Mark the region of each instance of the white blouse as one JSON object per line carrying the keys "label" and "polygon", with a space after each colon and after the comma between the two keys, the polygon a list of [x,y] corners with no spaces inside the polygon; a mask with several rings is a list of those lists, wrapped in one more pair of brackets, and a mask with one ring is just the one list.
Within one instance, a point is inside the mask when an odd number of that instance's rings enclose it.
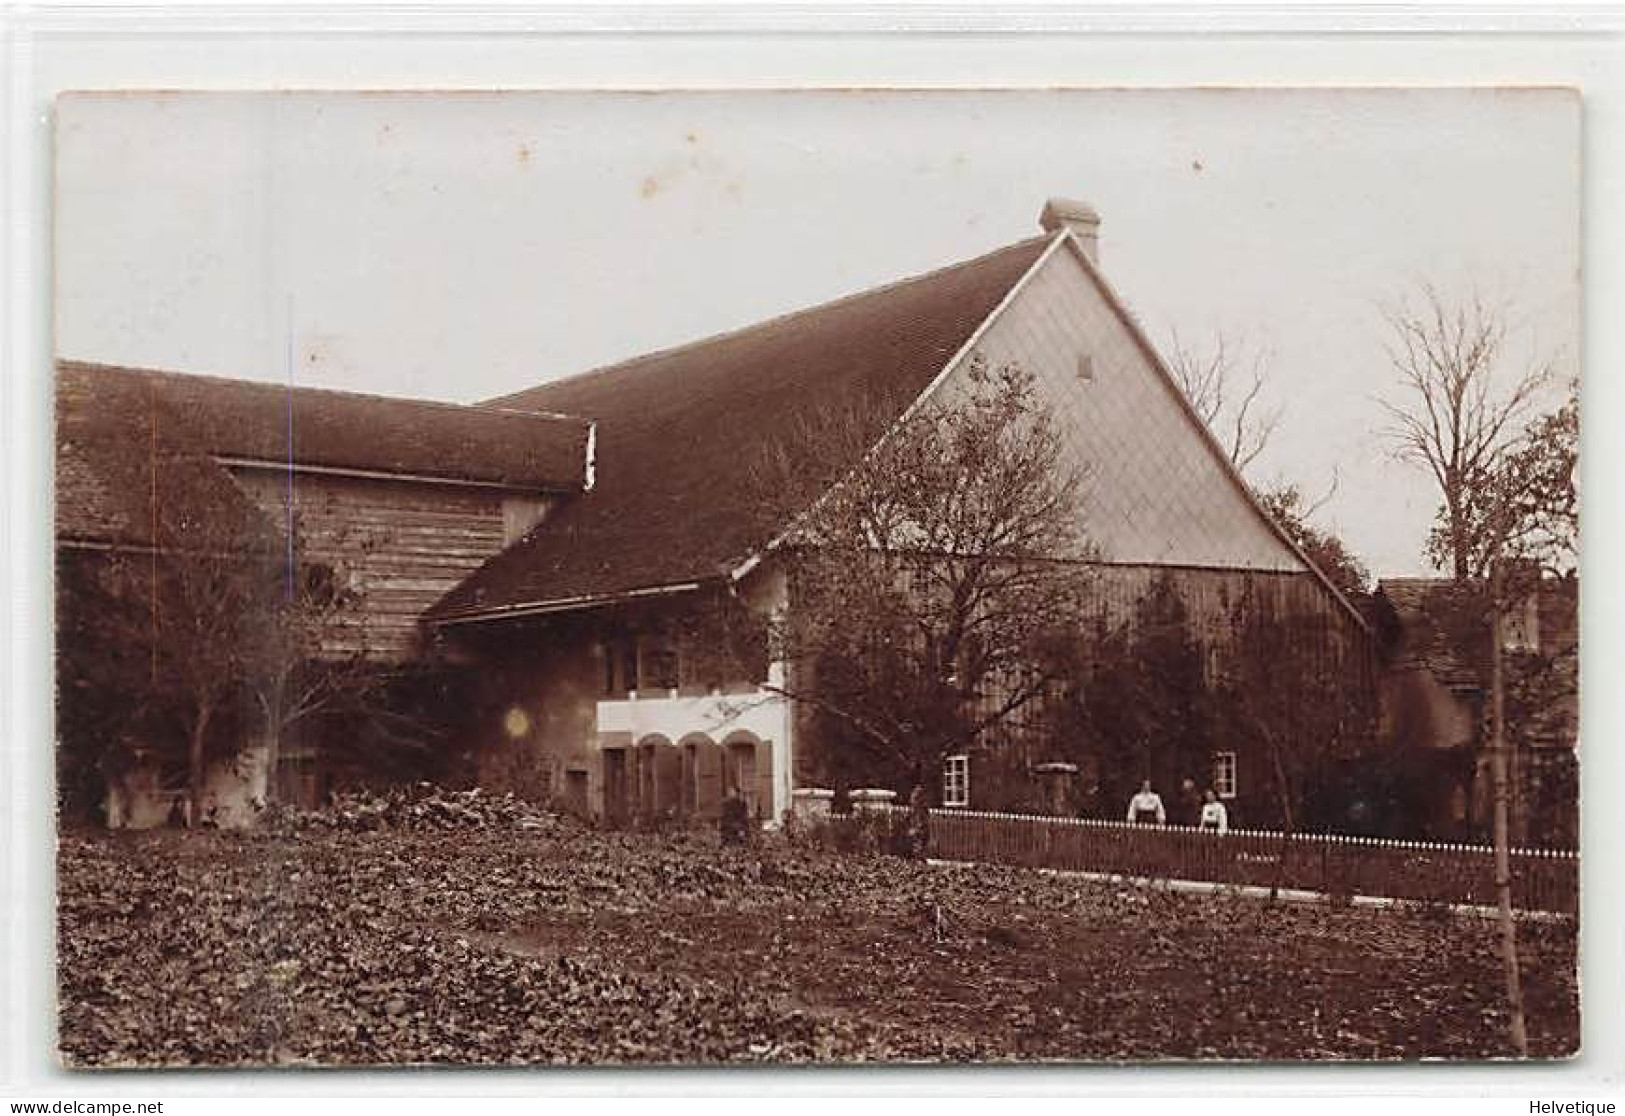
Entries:
{"label": "white blouse", "polygon": [[1228,828],[1227,810],[1223,803],[1215,801],[1203,803],[1198,826],[1204,830],[1213,829],[1222,834],[1227,832]]}
{"label": "white blouse", "polygon": [[1164,805],[1159,795],[1153,791],[1142,791],[1135,794],[1130,800],[1126,816],[1128,821],[1136,821],[1138,814],[1142,812],[1154,814],[1158,825],[1165,824],[1166,816]]}

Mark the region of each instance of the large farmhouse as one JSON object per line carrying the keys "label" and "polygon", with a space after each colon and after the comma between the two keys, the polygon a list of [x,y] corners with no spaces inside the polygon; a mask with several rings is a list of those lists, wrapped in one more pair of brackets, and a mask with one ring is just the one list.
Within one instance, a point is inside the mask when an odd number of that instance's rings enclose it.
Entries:
{"label": "large farmhouse", "polygon": [[[1099,268],[1096,214],[1078,203],[1050,202],[1040,235],[962,263],[693,344],[539,386],[480,406],[458,407],[70,364],[60,369],[59,551],[161,547],[155,515],[220,515],[241,503],[280,524],[294,510],[310,551],[360,592],[377,652],[461,671],[466,731],[481,784],[549,798],[614,824],[712,813],[731,790],[766,821],[784,816],[797,789],[862,776],[838,765],[783,685],[785,667],[766,645],[756,658],[720,655],[692,619],[722,597],[764,617],[798,607],[786,561],[775,544],[801,509],[744,489],[744,469],[821,409],[861,401],[876,439],[909,410],[961,391],[975,361],[1018,365],[1032,375],[1072,457],[1088,471],[1080,509],[1099,575],[1095,615],[1079,618],[1079,630],[1116,630],[1143,621],[1147,600],[1170,598],[1210,680],[1227,674],[1246,631],[1275,631],[1277,688],[1291,693],[1305,668],[1333,672],[1357,699],[1370,688],[1369,641],[1363,620],[1257,504]],[[1061,798],[1084,805],[1098,786],[1149,776],[1171,788],[1182,775],[1213,785],[1257,822],[1271,815],[1285,778],[1280,757],[1229,737],[1193,772],[1187,759],[1148,762],[1133,772],[1107,772],[1055,739],[1024,741],[1018,754],[952,756],[939,793],[945,805],[1011,807],[1036,802],[1057,775],[1081,784]],[[167,493],[184,462],[189,504]],[[278,775],[258,772],[247,797]]]}

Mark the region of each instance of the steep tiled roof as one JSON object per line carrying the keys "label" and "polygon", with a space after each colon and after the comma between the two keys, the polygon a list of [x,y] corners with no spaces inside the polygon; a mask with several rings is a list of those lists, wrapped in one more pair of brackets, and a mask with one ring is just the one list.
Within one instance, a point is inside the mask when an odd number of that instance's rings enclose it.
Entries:
{"label": "steep tiled roof", "polygon": [[1454,584],[1452,580],[1445,578],[1401,578],[1380,578],[1378,588],[1402,616],[1425,612],[1431,599],[1435,593],[1449,590]]}
{"label": "steep tiled roof", "polygon": [[506,485],[527,490],[578,491],[584,483],[588,424],[583,420],[486,407],[471,407],[65,361],[57,369],[57,536],[67,542],[173,547],[208,534],[218,540],[233,535],[202,530],[205,516],[227,532],[264,524],[218,459],[247,460]]}
{"label": "steep tiled roof", "polygon": [[[1468,604],[1472,591],[1447,578],[1393,578],[1380,580],[1374,600],[1392,611],[1387,640],[1390,669],[1426,669],[1442,684],[1462,694],[1487,688],[1486,665],[1475,666],[1471,647],[1464,645],[1459,621],[1453,631],[1450,616]],[[1578,682],[1578,579],[1541,577],[1537,591],[1538,655],[1514,653],[1503,658],[1509,677],[1531,679],[1549,671],[1542,687],[1553,695],[1550,707],[1534,711],[1525,730],[1532,743],[1572,746],[1575,741]]]}
{"label": "steep tiled roof", "polygon": [[1449,578],[1387,578],[1378,581],[1377,599],[1392,608],[1399,628],[1390,635],[1392,661],[1395,666],[1426,667],[1443,685],[1460,690],[1479,689],[1480,682],[1476,671],[1460,652],[1441,620],[1455,608],[1463,591]]}
{"label": "steep tiled roof", "polygon": [[271,529],[225,470],[198,448],[185,415],[158,388],[158,381],[133,375],[88,373],[83,367],[70,366],[58,371],[57,392],[56,534],[59,542],[169,548],[218,545],[222,539],[243,538],[242,531]]}
{"label": "steep tiled roof", "polygon": [[60,400],[75,407],[109,408],[133,389],[137,400],[155,399],[172,410],[188,447],[223,457],[502,484],[520,488],[575,491],[583,486],[587,421],[528,409],[461,405],[77,362],[63,362],[58,369]]}
{"label": "steep tiled roof", "polygon": [[788,436],[809,413],[845,403],[863,402],[876,437],[920,395],[1042,254],[1050,239],[1034,238],[955,266],[724,335],[541,386],[495,401],[503,405],[579,414],[597,421],[596,488],[555,512],[537,530],[488,562],[430,610],[429,619],[595,597],[716,577],[769,540],[796,511],[743,491],[742,473],[752,458]]}
{"label": "steep tiled roof", "polygon": [[[1397,662],[1425,665],[1445,684],[1462,688],[1477,688],[1481,684],[1468,649],[1458,645],[1464,636],[1451,630],[1451,616],[1472,605],[1472,591],[1447,578],[1389,578],[1378,581],[1378,598],[1391,608],[1399,629],[1390,634],[1391,652]],[[1578,642],[1577,580],[1545,577],[1539,580],[1536,606],[1539,650],[1560,658],[1574,655]]]}

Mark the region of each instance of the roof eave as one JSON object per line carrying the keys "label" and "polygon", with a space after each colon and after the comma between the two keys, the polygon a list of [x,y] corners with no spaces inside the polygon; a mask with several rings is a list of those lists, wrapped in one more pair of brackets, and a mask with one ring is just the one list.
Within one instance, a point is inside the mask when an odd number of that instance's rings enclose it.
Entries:
{"label": "roof eave", "polygon": [[571,485],[556,481],[531,481],[500,477],[481,477],[450,474],[431,474],[391,469],[376,469],[329,465],[307,460],[289,461],[238,455],[213,455],[213,461],[228,467],[268,471],[303,473],[361,479],[385,480],[468,488],[482,488],[526,494],[571,495],[585,491],[589,488],[585,475],[579,483]]}
{"label": "roof eave", "polygon": [[539,601],[522,602],[487,608],[464,609],[441,615],[425,615],[421,623],[433,628],[504,621],[536,616],[588,610],[634,601],[680,595],[700,590],[713,578],[647,587],[602,594],[593,594]]}

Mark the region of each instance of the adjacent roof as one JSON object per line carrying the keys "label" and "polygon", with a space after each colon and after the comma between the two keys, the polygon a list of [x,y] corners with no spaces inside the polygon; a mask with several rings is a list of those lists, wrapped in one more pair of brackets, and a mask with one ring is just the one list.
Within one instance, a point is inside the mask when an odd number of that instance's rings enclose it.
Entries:
{"label": "adjacent roof", "polygon": [[[1398,628],[1387,633],[1395,666],[1426,666],[1443,684],[1456,689],[1477,689],[1483,685],[1469,649],[1463,647],[1459,619],[1452,628],[1452,617],[1471,604],[1475,591],[1448,578],[1387,578],[1378,581],[1378,599],[1387,601]],[[1543,577],[1539,581],[1536,614],[1541,647],[1558,658],[1573,657],[1578,647],[1578,585],[1576,579]]]}
{"label": "adjacent roof", "polygon": [[217,457],[490,483],[531,490],[578,491],[583,487],[589,423],[583,419],[525,409],[453,404],[78,362],[63,362],[58,368],[59,398],[75,407],[111,407],[137,384],[137,394],[166,404],[181,421],[173,436]]}
{"label": "adjacent roof", "polygon": [[202,536],[204,522],[241,530],[260,520],[219,459],[266,462],[503,485],[529,491],[574,491],[583,487],[589,424],[583,420],[504,409],[454,405],[65,361],[57,370],[57,535],[63,541],[136,546],[182,546]]}
{"label": "adjacent roof", "polygon": [[[1442,684],[1459,695],[1484,691],[1488,667],[1465,641],[1472,638],[1462,626],[1458,611],[1475,591],[1446,578],[1392,578],[1379,581],[1376,599],[1393,611],[1386,637],[1391,669],[1427,670]],[[1576,744],[1578,677],[1578,579],[1541,577],[1538,583],[1536,610],[1540,653],[1546,660],[1533,665],[1513,655],[1504,660],[1512,678],[1534,679],[1553,699],[1526,713],[1522,733],[1530,743],[1571,747]]]}
{"label": "adjacent roof", "polygon": [[1441,619],[1449,615],[1461,602],[1463,591],[1453,580],[1446,578],[1391,578],[1378,580],[1377,594],[1392,608],[1398,628],[1387,635],[1396,667],[1426,667],[1444,686],[1460,690],[1475,690],[1481,685],[1477,671],[1462,654]]}
{"label": "adjacent roof", "polygon": [[1426,611],[1429,601],[1436,592],[1449,591],[1457,583],[1448,578],[1411,577],[1380,578],[1377,586],[1401,614]]}
{"label": "adjacent roof", "polygon": [[56,532],[59,542],[175,549],[209,545],[209,539],[249,539],[248,532],[272,529],[222,466],[195,448],[194,439],[185,436],[187,418],[158,391],[156,381],[128,375],[89,375],[84,368],[69,367],[59,372],[57,387],[57,423]]}
{"label": "adjacent roof", "polygon": [[496,401],[501,405],[588,415],[597,422],[596,484],[591,496],[566,503],[538,529],[492,559],[443,598],[426,615],[430,621],[597,598],[718,577],[768,542],[800,508],[778,507],[747,489],[740,464],[787,438],[808,415],[845,403],[862,402],[875,439],[924,391],[1042,255],[1051,238],[1039,236],[954,266],[716,337],[540,386]]}

